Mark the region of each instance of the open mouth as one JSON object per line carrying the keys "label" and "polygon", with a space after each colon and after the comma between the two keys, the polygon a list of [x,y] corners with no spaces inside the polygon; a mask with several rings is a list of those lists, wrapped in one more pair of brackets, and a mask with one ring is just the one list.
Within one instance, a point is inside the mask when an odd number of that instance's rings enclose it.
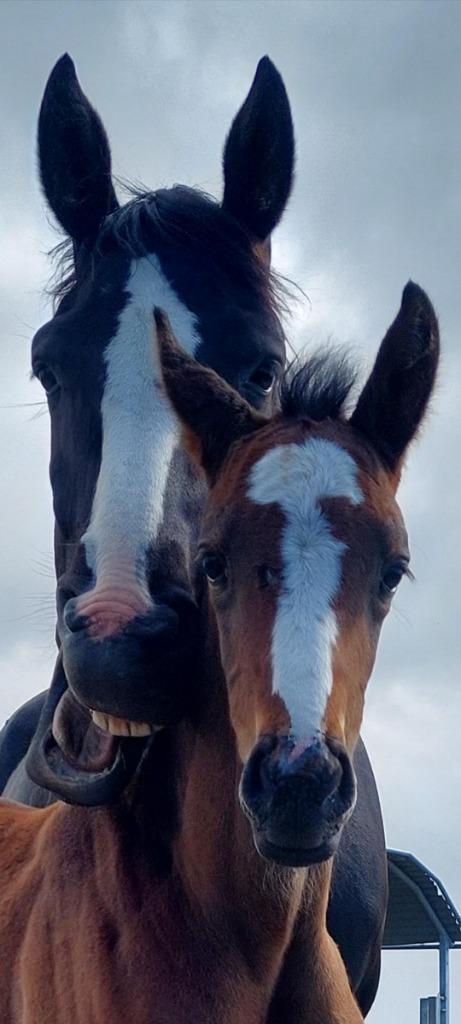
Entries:
{"label": "open mouth", "polygon": [[77,770],[91,773],[104,772],[115,762],[118,746],[117,738],[107,730],[102,729],[97,722],[93,722],[90,711],[78,702],[69,689],[65,690],[59,701],[54,712],[51,729],[52,737],[64,758]]}
{"label": "open mouth", "polygon": [[106,770],[114,761],[118,746],[118,741],[121,737],[136,739],[148,737],[162,727],[116,717],[112,715],[86,708],[75,697],[68,688],[61,697],[54,712],[52,723],[52,736],[69,763],[84,771],[94,772]]}
{"label": "open mouth", "polygon": [[130,780],[156,727],[145,723],[135,722],[88,709],[76,699],[69,687],[59,658],[55,674],[26,763],[26,770],[33,781],[67,802],[87,806],[95,806],[109,803],[117,799]]}

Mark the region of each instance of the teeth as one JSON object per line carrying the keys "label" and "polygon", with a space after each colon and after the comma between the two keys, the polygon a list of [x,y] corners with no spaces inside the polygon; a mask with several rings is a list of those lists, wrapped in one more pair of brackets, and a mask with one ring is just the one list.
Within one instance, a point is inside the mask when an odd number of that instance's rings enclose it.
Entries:
{"label": "teeth", "polygon": [[147,723],[136,722],[119,718],[96,711],[92,710],[91,714],[93,722],[100,729],[115,736],[125,736],[134,738],[147,736],[156,731],[160,727],[152,726]]}

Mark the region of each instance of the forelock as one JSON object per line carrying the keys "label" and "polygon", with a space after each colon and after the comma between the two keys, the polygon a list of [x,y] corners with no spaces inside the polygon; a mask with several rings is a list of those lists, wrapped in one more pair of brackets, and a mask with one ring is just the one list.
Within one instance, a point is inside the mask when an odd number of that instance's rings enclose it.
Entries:
{"label": "forelock", "polygon": [[[265,266],[255,253],[251,238],[242,226],[222,208],[219,202],[201,190],[180,185],[152,192],[131,186],[126,186],[132,198],[107,216],[94,243],[88,247],[86,257],[90,265],[114,245],[131,259],[141,258],[167,246],[178,253],[203,254],[212,265],[219,266],[237,284],[252,291],[271,311],[278,321],[282,335],[281,316],[287,309],[290,296],[289,288],[283,279]],[[77,282],[74,258],[74,247],[71,239],[65,237],[50,253],[56,265],[48,291],[55,301],[60,301]]]}
{"label": "forelock", "polygon": [[346,353],[331,349],[324,352],[315,353],[301,364],[299,358],[295,360],[284,374],[280,387],[280,404],[283,415],[291,419],[300,419],[305,418],[317,421],[343,418],[346,404],[356,381],[357,372]]}

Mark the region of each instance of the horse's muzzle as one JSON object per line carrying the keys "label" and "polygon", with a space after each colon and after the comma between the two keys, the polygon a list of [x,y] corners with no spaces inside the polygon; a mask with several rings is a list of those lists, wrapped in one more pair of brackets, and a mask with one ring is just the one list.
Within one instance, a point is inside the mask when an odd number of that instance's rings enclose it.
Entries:
{"label": "horse's muzzle", "polygon": [[73,598],[66,603],[60,626],[63,665],[70,689],[79,702],[88,708],[115,718],[156,725],[167,725],[177,721],[187,713],[190,697],[194,690],[191,680],[198,651],[198,612],[193,600],[184,592],[175,590],[154,604],[145,615],[135,618],[116,635],[100,639],[94,636],[90,624],[76,612],[76,602]]}
{"label": "horse's muzzle", "polygon": [[254,749],[244,769],[240,790],[242,806],[252,825],[254,840],[259,852],[268,859],[285,865],[302,866],[320,862],[331,857],[337,849],[342,829],[354,809],[356,796],[356,783],[351,761],[344,747],[337,740],[320,738],[309,745],[301,744],[291,737],[264,736]]}
{"label": "horse's muzzle", "polygon": [[173,588],[142,617],[136,618],[114,637],[94,638],[90,624],[80,615],[76,615],[76,598],[69,598],[59,614],[59,633],[61,648],[54,677],[27,760],[27,771],[33,781],[70,803],[92,806],[109,803],[117,799],[130,780],[159,726],[168,726],[186,717],[198,700],[197,672],[200,636],[197,608],[188,594]]}

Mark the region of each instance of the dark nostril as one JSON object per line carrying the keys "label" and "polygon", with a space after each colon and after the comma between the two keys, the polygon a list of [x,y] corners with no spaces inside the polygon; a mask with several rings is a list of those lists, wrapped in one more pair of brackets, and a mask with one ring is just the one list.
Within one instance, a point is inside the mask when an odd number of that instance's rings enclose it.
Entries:
{"label": "dark nostril", "polygon": [[262,737],[248,759],[242,778],[242,795],[247,805],[252,805],[274,786],[270,763],[270,754],[275,749],[277,742],[276,737],[267,735]]}
{"label": "dark nostril", "polygon": [[338,789],[340,797],[344,804],[350,806],[354,805],[356,797],[356,779],[351,759],[348,753],[342,744],[337,740],[327,737],[326,742],[328,748],[333,756],[338,762],[341,768],[341,776],[338,785]]}
{"label": "dark nostril", "polygon": [[156,605],[148,614],[135,620],[134,628],[137,635],[141,636],[143,635],[160,640],[172,641],[179,633],[180,620],[177,612],[170,608],[163,605],[160,606]]}
{"label": "dark nostril", "polygon": [[80,630],[84,629],[87,624],[87,620],[85,617],[78,613],[76,605],[77,601],[77,597],[72,597],[67,602],[64,609],[63,617],[66,627],[72,632],[77,632]]}
{"label": "dark nostril", "polygon": [[182,623],[186,624],[195,625],[198,619],[198,606],[191,594],[179,587],[172,587],[167,590],[162,591],[154,596],[156,603],[156,607],[164,608],[174,613],[178,616]]}
{"label": "dark nostril", "polygon": [[292,763],[290,774],[295,774],[303,783],[304,791],[308,796],[310,803],[314,805],[321,806],[332,794],[336,792],[340,784],[342,775],[342,768],[337,758],[332,756],[325,748],[313,748],[306,751]]}
{"label": "dark nostril", "polygon": [[341,765],[337,759],[329,758],[318,766],[316,772],[306,772],[307,776],[311,781],[312,795],[317,797],[317,801],[320,805],[339,788],[342,775],[342,769]]}
{"label": "dark nostril", "polygon": [[342,766],[339,760],[337,760],[331,764],[330,769],[325,771],[324,792],[324,799],[327,799],[329,796],[340,788],[343,774]]}

